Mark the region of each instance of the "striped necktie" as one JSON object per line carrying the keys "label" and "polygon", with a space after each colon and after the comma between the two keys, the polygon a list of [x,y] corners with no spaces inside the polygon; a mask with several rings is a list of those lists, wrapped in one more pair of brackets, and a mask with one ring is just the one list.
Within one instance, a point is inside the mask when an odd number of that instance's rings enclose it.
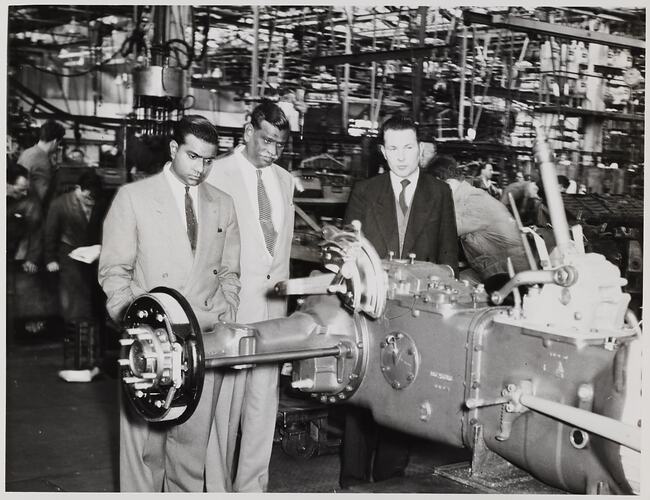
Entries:
{"label": "striped necktie", "polygon": [[399,196],[399,205],[402,212],[405,217],[408,211],[408,207],[406,203],[405,195],[406,187],[410,184],[410,180],[406,179],[401,180],[402,189]]}
{"label": "striped necktie", "polygon": [[266,246],[269,252],[273,257],[275,242],[277,234],[274,228],[272,220],[272,208],[262,178],[262,169],[258,168],[256,172],[257,174],[257,191],[259,211],[259,221],[263,233]]}
{"label": "striped necktie", "polygon": [[196,247],[198,227],[197,221],[193,207],[192,199],[189,193],[189,186],[185,186],[185,211],[187,227],[187,231],[193,253],[195,251]]}

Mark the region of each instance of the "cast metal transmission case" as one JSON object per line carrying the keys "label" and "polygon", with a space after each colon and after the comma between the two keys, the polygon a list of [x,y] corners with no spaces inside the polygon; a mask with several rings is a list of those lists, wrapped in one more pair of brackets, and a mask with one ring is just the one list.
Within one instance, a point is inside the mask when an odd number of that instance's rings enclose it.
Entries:
{"label": "cast metal transmission case", "polygon": [[[542,268],[531,260],[531,269],[512,276],[511,281],[489,298],[482,286],[456,280],[450,267],[418,261],[415,255],[406,260],[381,260],[357,223],[342,230],[325,225],[321,247],[323,273],[276,284],[278,294],[300,296],[298,310],[287,318],[246,325],[219,323],[200,326],[187,302],[176,292],[160,288],[135,299],[126,313],[121,366],[123,387],[136,409],[146,420],[180,422],[192,413],[200,396],[203,373],[208,369],[246,369],[260,363],[293,361],[292,386],[327,404],[344,402],[369,408],[378,423],[433,441],[473,450],[472,471],[478,475],[494,456],[524,470],[550,486],[574,493],[638,493],[640,480],[641,392],[640,327],[628,306],[629,296],[620,290],[625,283],[616,267],[599,255],[584,253],[577,228],[568,229],[552,163],[543,139],[537,150],[558,246],[549,255],[542,250]],[[512,293],[514,306],[498,305]],[[517,286],[530,285],[522,298]]]}

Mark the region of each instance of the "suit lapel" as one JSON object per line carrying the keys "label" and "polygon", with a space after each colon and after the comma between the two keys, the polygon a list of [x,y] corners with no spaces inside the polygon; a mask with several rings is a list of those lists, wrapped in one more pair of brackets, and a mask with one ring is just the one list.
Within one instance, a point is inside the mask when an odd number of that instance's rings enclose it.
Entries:
{"label": "suit lapel", "polygon": [[65,209],[71,217],[73,221],[71,225],[75,227],[75,232],[80,235],[85,233],[87,229],[88,222],[85,217],[81,204],[77,198],[74,192],[71,192],[68,197],[66,201],[66,205]]}
{"label": "suit lapel", "polygon": [[387,250],[392,249],[399,250],[399,240],[395,201],[389,174],[384,174],[379,189],[378,195],[375,199],[373,213],[376,224],[383,239]]}
{"label": "suit lapel", "polygon": [[193,257],[186,229],[178,209],[176,205],[172,191],[165,176],[164,172],[157,174],[152,198],[154,202],[153,207],[159,219],[161,230],[166,234],[169,246],[168,251],[181,251],[184,257],[188,262],[192,262]]}
{"label": "suit lapel", "polygon": [[211,251],[210,246],[210,235],[219,230],[219,204],[203,183],[198,186],[198,193],[199,201],[198,206],[199,216],[197,244],[194,256],[192,270],[188,275],[188,279],[190,278],[203,260],[203,255]]}
{"label": "suit lapel", "polygon": [[274,164],[272,168],[276,177],[281,190],[284,214],[284,223],[277,231],[276,251],[274,253],[274,257],[281,254],[280,244],[286,240],[287,231],[293,231],[293,207],[292,203],[293,193],[293,179],[291,176],[283,175],[283,168]]}
{"label": "suit lapel", "polygon": [[434,204],[433,195],[431,192],[429,184],[427,183],[423,172],[420,172],[410,211],[409,219],[404,239],[402,255],[407,255],[412,249],[420,233],[424,228],[430,212],[433,208]]}

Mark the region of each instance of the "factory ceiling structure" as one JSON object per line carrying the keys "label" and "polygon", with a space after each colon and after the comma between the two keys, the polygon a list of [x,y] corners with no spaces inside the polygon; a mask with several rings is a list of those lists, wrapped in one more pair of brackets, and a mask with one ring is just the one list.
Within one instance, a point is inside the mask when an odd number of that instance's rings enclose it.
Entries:
{"label": "factory ceiling structure", "polygon": [[[215,122],[228,126],[227,113],[242,113],[251,102],[297,92],[309,110],[302,116],[305,129],[325,128],[332,133],[361,135],[374,132],[382,116],[398,110],[410,112],[437,141],[481,142],[525,149],[531,145],[531,126],[522,113],[543,113],[555,147],[571,154],[591,153],[592,160],[642,162],[642,143],[629,138],[643,136],[645,53],[645,12],[644,8],[558,7],[506,7],[500,8],[376,6],[127,6],[121,5],[65,6],[28,5],[9,8],[9,83],[44,113],[56,112],[52,104],[77,119],[115,126],[123,119],[138,115],[133,76],[138,69],[154,65],[182,69],[183,99],[175,104],[176,108],[215,111]],[[588,103],[596,85],[601,87],[604,101]],[[82,108],[72,101],[86,102]]]}

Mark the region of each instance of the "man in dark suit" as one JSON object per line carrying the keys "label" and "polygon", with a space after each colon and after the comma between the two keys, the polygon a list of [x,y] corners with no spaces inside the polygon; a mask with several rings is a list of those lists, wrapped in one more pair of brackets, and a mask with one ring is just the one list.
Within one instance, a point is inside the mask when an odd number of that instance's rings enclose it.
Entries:
{"label": "man in dark suit", "polygon": [[380,149],[388,164],[390,172],[357,183],[352,191],[345,214],[345,222],[349,224],[353,220],[359,220],[362,224],[361,230],[374,246],[380,257],[386,259],[392,251],[395,258],[407,258],[410,253],[415,253],[417,260],[450,265],[456,272],[458,264],[458,249],[454,209],[451,191],[446,184],[421,171],[418,167],[419,151],[419,142],[415,123],[408,118],[398,116],[386,120],[380,132]]}
{"label": "man in dark suit", "polygon": [[[74,259],[69,255],[75,248],[99,245],[101,241],[101,226],[105,213],[102,207],[96,205],[96,201],[101,191],[101,180],[95,172],[85,168],[74,189],[57,197],[52,203],[48,212],[45,230],[45,260],[48,272],[59,272],[59,290],[62,315],[66,323],[79,318],[89,320],[98,314],[96,286],[97,263],[86,263]],[[99,306],[103,309],[103,303]]]}
{"label": "man in dark suit", "polygon": [[[458,265],[458,245],[454,207],[450,189],[446,184],[421,171],[419,167],[420,147],[417,126],[409,117],[395,116],[385,121],[379,133],[380,149],[389,167],[389,172],[357,183],[352,191],[345,214],[345,222],[360,221],[362,233],[375,247],[380,257],[406,258],[413,252],[417,260],[449,265],[457,275]],[[372,480],[379,481],[404,474],[409,456],[408,441],[402,433],[376,425],[369,410],[349,407],[346,419],[340,479],[341,486],[345,488],[355,483]]]}

